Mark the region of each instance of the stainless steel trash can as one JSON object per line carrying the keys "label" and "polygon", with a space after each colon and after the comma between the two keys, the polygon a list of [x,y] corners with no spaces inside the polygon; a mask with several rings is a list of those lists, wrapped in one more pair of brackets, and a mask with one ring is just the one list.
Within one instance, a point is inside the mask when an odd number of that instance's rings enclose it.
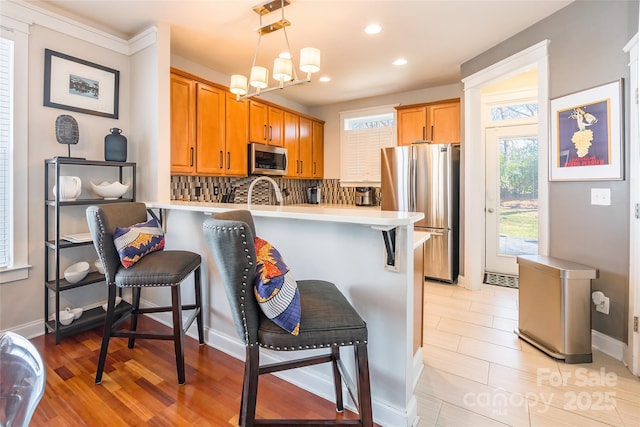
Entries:
{"label": "stainless steel trash can", "polygon": [[520,337],[556,359],[561,359],[568,363],[592,363],[591,336],[591,279],[597,278],[597,269],[569,261],[538,255],[524,255],[516,257],[519,268],[519,323],[517,333]]}

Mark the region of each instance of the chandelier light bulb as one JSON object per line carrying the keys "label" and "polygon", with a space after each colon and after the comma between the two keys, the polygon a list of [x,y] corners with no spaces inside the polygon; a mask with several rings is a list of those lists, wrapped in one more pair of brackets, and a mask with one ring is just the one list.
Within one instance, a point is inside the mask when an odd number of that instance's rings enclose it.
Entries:
{"label": "chandelier light bulb", "polygon": [[305,72],[310,73],[314,73],[320,70],[320,50],[316,48],[306,47],[301,49],[300,54],[300,69]]}
{"label": "chandelier light bulb", "polygon": [[286,82],[292,80],[293,70],[293,64],[291,60],[292,59],[280,57],[274,60],[273,77],[275,80]]}
{"label": "chandelier light bulb", "polygon": [[258,89],[265,89],[268,85],[268,76],[269,72],[267,68],[260,66],[254,66],[251,71],[250,78],[250,85]]}
{"label": "chandelier light bulb", "polygon": [[247,80],[246,76],[236,74],[231,76],[230,91],[232,94],[243,96],[247,94]]}

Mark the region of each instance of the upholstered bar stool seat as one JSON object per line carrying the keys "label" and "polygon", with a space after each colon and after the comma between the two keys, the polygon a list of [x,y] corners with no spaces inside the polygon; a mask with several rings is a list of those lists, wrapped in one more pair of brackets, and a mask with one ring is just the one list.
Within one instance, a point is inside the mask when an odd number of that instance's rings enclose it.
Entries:
{"label": "upholstered bar stool seat", "polygon": [[[183,344],[185,332],[195,320],[197,324],[199,343],[204,344],[203,324],[201,302],[201,281],[200,276],[201,256],[194,252],[179,250],[155,250],[135,257],[125,269],[113,239],[116,228],[125,228],[145,223],[148,218],[146,207],[143,203],[115,203],[97,206],[89,206],[85,212],[94,244],[105,270],[105,280],[108,287],[107,310],[102,341],[95,382],[101,384],[110,337],[125,337],[129,339],[128,347],[133,348],[137,338],[148,339],[173,340],[174,346],[178,383],[183,385],[185,381],[184,351]],[[171,334],[141,331],[137,331],[138,315],[163,312],[172,312],[173,331]],[[171,287],[171,306],[140,308],[141,289],[145,287]],[[117,318],[115,312],[117,288],[132,288],[132,310]],[[195,287],[195,304],[185,304],[181,302],[180,284],[193,272]],[[119,327],[127,319],[131,319],[128,330]],[[182,312],[191,311],[190,317],[183,323]],[[146,242],[143,238],[140,242],[134,241],[134,247],[144,246]]]}
{"label": "upholstered bar stool seat", "polygon": [[328,348],[334,345],[343,346],[350,346],[367,342],[367,329],[366,324],[355,310],[333,283],[317,280],[301,280],[297,282],[300,292],[301,304],[304,308],[301,319],[299,336],[295,336],[282,329],[266,317],[261,317],[258,332],[258,341],[262,347],[279,350],[302,350],[316,348]]}
{"label": "upholstered bar stool seat", "polygon": [[[232,211],[214,215],[203,223],[203,231],[211,249],[216,266],[227,296],[237,333],[245,345],[245,367],[239,421],[240,426],[268,425],[348,425],[373,426],[367,348],[368,331],[366,323],[334,284],[320,280],[300,280],[296,281],[300,300],[301,314],[296,336],[275,323],[263,313],[254,294],[254,280],[256,276],[256,250],[254,244],[255,228],[250,211]],[[358,420],[341,418],[320,420],[314,419],[256,419],[256,401],[259,375],[314,365],[322,363],[332,363],[337,412],[343,412],[342,381],[346,383],[351,399],[358,408],[359,416]],[[323,349],[327,352],[276,363],[260,365],[260,347],[276,351],[299,351]],[[340,347],[353,347],[356,362],[355,371],[356,381],[352,381],[341,361]]]}

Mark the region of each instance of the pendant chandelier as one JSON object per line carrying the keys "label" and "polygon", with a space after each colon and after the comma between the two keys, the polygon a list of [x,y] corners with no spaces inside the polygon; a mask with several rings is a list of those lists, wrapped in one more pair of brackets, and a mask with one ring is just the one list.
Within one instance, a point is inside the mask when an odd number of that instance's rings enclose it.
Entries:
{"label": "pendant chandelier", "polygon": [[[290,86],[311,82],[311,74],[320,70],[320,49],[309,47],[302,48],[300,52],[300,70],[306,73],[306,79],[298,79],[294,65],[286,29],[291,23],[284,17],[284,8],[290,4],[290,0],[272,0],[252,8],[260,17],[260,25],[256,30],[259,35],[248,81],[245,75],[235,74],[231,76],[230,91],[236,95],[236,99],[240,100]],[[256,65],[261,39],[263,35],[282,30],[287,50],[274,59],[272,78],[278,82],[277,86],[269,87],[269,70],[265,67]],[[281,19],[263,26],[262,17],[279,9],[281,10]],[[252,88],[253,92],[249,92],[248,85]]]}

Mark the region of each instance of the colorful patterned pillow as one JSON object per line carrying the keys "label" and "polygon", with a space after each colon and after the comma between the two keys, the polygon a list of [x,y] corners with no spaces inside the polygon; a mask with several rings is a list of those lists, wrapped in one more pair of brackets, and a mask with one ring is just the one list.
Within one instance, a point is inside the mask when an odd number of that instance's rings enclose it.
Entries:
{"label": "colorful patterned pillow", "polygon": [[301,314],[300,297],[296,282],[281,255],[271,244],[256,236],[254,240],[257,261],[254,291],[258,303],[265,315],[277,325],[294,335],[298,336]]}
{"label": "colorful patterned pillow", "polygon": [[148,253],[164,249],[165,239],[163,231],[155,219],[152,219],[146,222],[136,224],[126,228],[115,227],[114,236],[114,243],[119,254],[122,265],[127,268],[133,265]]}

